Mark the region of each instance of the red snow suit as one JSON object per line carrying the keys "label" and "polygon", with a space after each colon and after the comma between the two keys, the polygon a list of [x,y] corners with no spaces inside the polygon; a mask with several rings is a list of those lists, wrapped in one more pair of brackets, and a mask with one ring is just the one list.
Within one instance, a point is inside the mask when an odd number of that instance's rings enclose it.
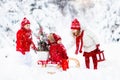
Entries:
{"label": "red snow suit", "polygon": [[27,29],[26,30],[25,25],[30,24],[30,21],[25,17],[24,17],[21,23],[21,29],[17,31],[16,38],[17,39],[16,44],[16,51],[20,51],[24,56],[26,51],[30,51],[30,47],[32,43],[32,47],[34,50],[38,50],[37,49],[34,44],[32,40],[32,34],[31,29]]}
{"label": "red snow suit", "polygon": [[[27,30],[23,28],[22,28],[19,30],[18,31],[16,35],[17,40],[16,43],[16,50],[21,52],[24,56],[25,54],[26,51],[30,51],[30,45],[33,44],[34,44],[32,40],[31,30],[29,30],[31,29]],[[35,47],[35,46],[34,45],[34,47]]]}
{"label": "red snow suit", "polygon": [[56,43],[50,45],[50,51],[49,52],[50,56],[50,60],[61,65],[61,66],[64,71],[68,69],[69,68],[68,63],[68,59],[67,61],[68,57],[66,51],[63,45],[61,44],[54,44]]}
{"label": "red snow suit", "polygon": [[53,35],[54,41],[55,42],[50,43],[50,42],[49,40],[50,45],[49,49],[50,59],[52,61],[58,63],[62,66],[63,70],[66,70],[68,67],[68,61],[67,60],[68,58],[66,50],[63,44],[61,43],[57,43],[58,40],[61,40],[61,37],[55,34],[55,33],[51,34]]}
{"label": "red snow suit", "polygon": [[61,44],[54,44],[56,43],[50,45],[50,52],[49,50],[50,55],[50,59],[53,61],[57,62],[61,62],[62,59],[68,59],[68,57],[65,49],[63,45]]}

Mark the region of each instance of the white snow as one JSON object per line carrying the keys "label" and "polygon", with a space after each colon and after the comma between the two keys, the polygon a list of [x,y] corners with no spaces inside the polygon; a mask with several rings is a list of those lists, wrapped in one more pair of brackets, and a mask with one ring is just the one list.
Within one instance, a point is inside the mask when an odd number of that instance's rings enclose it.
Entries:
{"label": "white snow", "polygon": [[[83,80],[118,80],[120,79],[119,75],[120,71],[119,69],[120,65],[119,61],[120,61],[119,55],[120,57],[119,50],[120,45],[114,43],[114,44],[105,45],[103,46],[105,53],[106,60],[102,62],[99,62],[98,69],[96,70],[92,69],[92,67],[91,65],[91,69],[86,69],[84,63],[84,59],[82,55],[83,54],[74,55],[73,53],[69,54],[69,56],[72,55],[72,57],[77,58],[80,62],[80,67],[78,68],[76,68],[74,62],[70,62],[70,67],[67,71],[63,71],[60,69],[58,69],[54,66],[49,66],[45,68],[43,68],[39,65],[37,65],[37,61],[39,57],[40,53],[36,54],[31,49],[31,53],[33,58],[33,62],[34,62],[33,66],[30,66],[22,65],[18,63],[16,57],[14,56],[18,54],[17,53],[15,50],[15,47],[9,48],[1,48],[0,51],[0,79],[3,80],[36,80],[61,80],[78,80],[82,79]],[[57,72],[54,74],[50,74],[47,72]]]}

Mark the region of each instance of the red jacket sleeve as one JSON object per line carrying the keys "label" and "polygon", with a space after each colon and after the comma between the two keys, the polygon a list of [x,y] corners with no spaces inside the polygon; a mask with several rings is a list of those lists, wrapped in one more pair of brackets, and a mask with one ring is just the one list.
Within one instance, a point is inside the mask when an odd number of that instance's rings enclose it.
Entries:
{"label": "red jacket sleeve", "polygon": [[60,53],[60,54],[63,60],[64,59],[68,59],[67,52],[63,44],[57,44],[59,45],[58,49],[58,53]]}
{"label": "red jacket sleeve", "polygon": [[17,47],[20,48],[22,47],[23,38],[22,34],[23,35],[21,31],[19,30],[17,33],[17,37],[16,35],[17,39]]}
{"label": "red jacket sleeve", "polygon": [[50,59],[54,61],[58,61],[56,62],[60,61],[60,55],[59,57],[57,50],[58,52],[56,44],[51,44],[50,47],[49,53],[50,55]]}
{"label": "red jacket sleeve", "polygon": [[32,44],[32,40],[31,31],[29,29],[29,31],[21,29],[17,32],[16,38],[17,38],[16,44],[17,42],[16,49],[17,51],[26,52],[26,51],[30,51],[30,45]]}

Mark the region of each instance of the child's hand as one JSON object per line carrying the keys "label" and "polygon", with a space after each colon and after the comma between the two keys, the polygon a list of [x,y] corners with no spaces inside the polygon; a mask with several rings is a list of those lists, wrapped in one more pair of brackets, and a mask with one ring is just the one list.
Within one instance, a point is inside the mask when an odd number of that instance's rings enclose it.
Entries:
{"label": "child's hand", "polygon": [[38,48],[33,44],[31,44],[32,49],[36,51],[38,51]]}

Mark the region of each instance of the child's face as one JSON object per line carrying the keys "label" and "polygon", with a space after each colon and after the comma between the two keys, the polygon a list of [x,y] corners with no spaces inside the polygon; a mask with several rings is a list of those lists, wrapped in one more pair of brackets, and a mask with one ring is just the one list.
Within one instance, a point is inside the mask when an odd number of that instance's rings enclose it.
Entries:
{"label": "child's face", "polygon": [[72,33],[74,37],[75,35],[75,37],[79,35],[80,31],[81,30],[76,30],[72,29]]}
{"label": "child's face", "polygon": [[27,30],[31,29],[30,28],[30,24],[27,24],[23,27]]}
{"label": "child's face", "polygon": [[52,34],[49,34],[48,36],[48,40],[51,42],[55,42],[55,41]]}

